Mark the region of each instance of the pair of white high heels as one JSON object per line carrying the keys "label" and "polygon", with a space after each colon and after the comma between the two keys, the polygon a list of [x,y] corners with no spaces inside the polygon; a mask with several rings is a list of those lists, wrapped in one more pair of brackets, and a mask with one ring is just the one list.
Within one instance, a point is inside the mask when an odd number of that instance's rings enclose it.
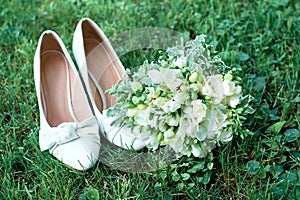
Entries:
{"label": "pair of white high heels", "polygon": [[60,37],[54,32],[49,30],[44,32],[40,37],[34,59],[34,75],[40,115],[40,121],[39,144],[42,151],[47,150],[59,160],[77,170],[85,170],[90,168],[99,160],[100,142],[100,132],[111,142],[123,148],[132,148],[138,150],[144,147],[147,138],[137,138],[130,134],[130,130],[126,128],[112,127],[110,122],[114,120],[106,116],[106,109],[114,105],[115,98],[104,92],[109,89],[119,80],[125,75],[125,70],[109,41],[101,29],[90,19],[84,18],[77,25],[73,38],[73,51],[78,67],[78,71]]}

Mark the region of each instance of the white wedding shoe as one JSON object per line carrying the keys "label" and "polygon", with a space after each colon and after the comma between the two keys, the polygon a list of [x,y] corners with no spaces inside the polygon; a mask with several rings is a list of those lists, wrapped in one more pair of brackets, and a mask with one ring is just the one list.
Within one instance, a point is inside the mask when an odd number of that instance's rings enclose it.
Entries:
{"label": "white wedding shoe", "polygon": [[34,59],[34,75],[40,115],[40,121],[39,142],[41,151],[47,150],[59,160],[77,170],[85,170],[93,166],[99,158],[100,142],[99,126],[89,102],[87,94],[84,91],[84,86],[74,65],[62,41],[56,33],[52,31],[45,31],[40,37]]}
{"label": "white wedding shoe", "polygon": [[115,104],[115,98],[104,92],[118,82],[125,74],[125,70],[117,55],[113,49],[108,39],[103,32],[95,22],[88,18],[83,18],[78,24],[75,31],[73,39],[73,52],[79,68],[80,73],[81,73],[89,92],[96,115],[103,133],[108,140],[116,145],[128,149],[132,149],[139,150],[145,147],[145,141],[149,138],[141,132],[139,137],[134,136],[129,128],[125,127],[115,127],[110,124],[116,119],[107,116],[107,109]]}

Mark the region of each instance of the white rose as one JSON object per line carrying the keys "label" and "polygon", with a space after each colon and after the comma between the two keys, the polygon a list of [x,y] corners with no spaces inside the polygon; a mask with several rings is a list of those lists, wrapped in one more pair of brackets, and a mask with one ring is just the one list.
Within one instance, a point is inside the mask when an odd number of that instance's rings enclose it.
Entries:
{"label": "white rose", "polygon": [[165,118],[166,123],[170,126],[178,126],[180,119],[180,118],[179,114],[175,114],[177,115],[167,115],[166,120]]}
{"label": "white rose", "polygon": [[158,128],[158,116],[154,115],[152,119],[150,121],[149,119],[149,124],[151,128],[153,128],[157,130]]}
{"label": "white rose", "polygon": [[225,80],[222,82],[224,94],[226,96],[231,96],[235,95],[240,94],[241,90],[241,87],[239,86],[235,86],[235,83],[233,81],[227,80]]}
{"label": "white rose", "polygon": [[179,104],[175,101],[171,100],[166,102],[160,107],[164,110],[164,112],[168,113],[172,112],[171,113],[176,111],[176,110],[180,108],[180,104]]}
{"label": "white rose", "polygon": [[201,102],[203,101],[198,99],[197,100],[193,100],[191,103],[191,106],[184,108],[183,112],[190,117],[195,119],[195,120],[197,124],[201,122],[202,120],[206,115],[207,106]]}
{"label": "white rose", "polygon": [[220,75],[214,75],[212,76],[208,76],[204,82],[205,83],[203,87],[200,89],[202,89],[201,91],[203,95],[206,95],[212,98],[216,103],[220,103],[223,98],[223,93],[222,76]]}
{"label": "white rose", "polygon": [[168,130],[164,132],[164,138],[165,142],[168,142],[169,139],[173,137],[174,137],[175,134],[173,130],[169,129]]}

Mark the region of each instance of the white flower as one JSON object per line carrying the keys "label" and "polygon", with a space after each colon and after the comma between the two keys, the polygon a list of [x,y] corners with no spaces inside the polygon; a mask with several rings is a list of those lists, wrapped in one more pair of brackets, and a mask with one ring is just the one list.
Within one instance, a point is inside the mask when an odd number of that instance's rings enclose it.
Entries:
{"label": "white flower", "polygon": [[229,106],[233,108],[235,108],[239,103],[240,99],[240,95],[235,95],[237,96],[226,97],[226,99],[228,103]]}
{"label": "white flower", "polygon": [[157,149],[159,145],[159,142],[157,141],[156,134],[151,135],[145,142],[145,144],[148,148],[152,148],[153,150],[153,151]]}
{"label": "white flower", "polygon": [[144,89],[148,91],[147,98],[149,100],[151,100],[153,97],[155,93],[155,91],[153,87],[147,87]]}
{"label": "white flower", "polygon": [[202,142],[201,145],[201,151],[199,156],[197,157],[201,158],[206,157],[208,153],[210,153],[216,146],[216,142],[214,141],[204,141],[206,142]]}
{"label": "white flower", "polygon": [[[228,127],[230,128],[224,128],[221,133],[219,137],[219,141],[223,142],[227,142],[231,141],[233,136],[232,131],[232,127]],[[229,121],[225,121],[224,125],[222,126],[225,127],[229,124],[231,123]]]}
{"label": "white flower", "polygon": [[150,113],[150,109],[146,109],[141,111],[134,117],[134,119],[137,123],[137,124],[141,126],[145,126],[149,125],[149,119]]}
{"label": "white flower", "polygon": [[172,114],[174,115],[167,115],[165,119],[166,123],[170,126],[175,126],[177,127],[179,123],[180,119],[180,117],[178,113],[176,115]]}
{"label": "white flower", "polygon": [[241,87],[239,86],[235,86],[235,83],[233,81],[227,80],[225,80],[222,82],[224,94],[226,96],[231,96],[235,95],[240,94],[241,90]]}
{"label": "white flower", "polygon": [[165,99],[161,97],[158,98],[153,101],[154,106],[155,105],[160,106],[164,105],[165,101]]}
{"label": "white flower", "polygon": [[184,67],[186,65],[187,61],[187,57],[183,56],[182,56],[180,57],[179,57],[174,61],[173,62],[174,65],[180,68]]}
{"label": "white flower", "polygon": [[148,73],[149,78],[151,79],[153,83],[161,83],[162,81],[162,73],[160,71],[156,70],[150,70]]}
{"label": "white flower", "polygon": [[173,137],[174,137],[175,134],[173,130],[169,129],[168,130],[164,132],[164,136],[165,142],[168,142],[169,139]]}
{"label": "white flower", "polygon": [[209,76],[206,78],[204,86],[202,87],[202,91],[201,91],[203,95],[206,95],[211,97],[216,103],[220,103],[223,98],[223,93],[222,76],[220,75],[212,75],[214,76]]}
{"label": "white flower", "polygon": [[195,100],[194,99],[191,103],[191,106],[185,108],[183,111],[185,114],[192,118],[194,118],[197,124],[201,122],[202,120],[206,115],[207,106],[201,102],[203,101],[199,99]]}
{"label": "white flower", "polygon": [[174,91],[182,84],[182,80],[181,79],[177,77],[177,75],[180,71],[176,69],[172,69],[166,68],[168,69],[165,69],[163,77],[163,81],[165,82],[166,86],[170,88],[173,92]]}
{"label": "white flower", "polygon": [[184,132],[185,134],[190,136],[190,137],[194,138],[196,134],[197,122],[194,118],[191,118],[185,115],[186,116],[183,116],[180,120],[179,126],[179,130],[180,132]]}
{"label": "white flower", "polygon": [[176,92],[173,98],[175,102],[177,102],[179,104],[184,104],[187,98],[186,97],[186,93],[182,92]]}
{"label": "white flower", "polygon": [[184,132],[182,132],[178,130],[175,135],[175,137],[171,140],[169,144],[170,146],[175,152],[183,154],[184,146],[185,136]]}
{"label": "white flower", "polygon": [[157,83],[162,84],[160,83],[165,83],[165,85],[173,91],[174,91],[182,84],[182,80],[181,79],[177,77],[177,75],[180,71],[177,69],[162,68],[160,71],[156,70],[151,70],[148,72],[148,76],[149,76],[153,83]]}
{"label": "white flower", "polygon": [[193,156],[198,157],[200,156],[201,152],[201,148],[194,144],[192,144],[192,152]]}
{"label": "white flower", "polygon": [[207,116],[204,120],[204,121],[199,124],[196,136],[198,140],[202,141],[206,139],[214,139],[220,134],[220,130],[224,125],[227,116],[221,109],[215,108],[211,108],[208,112]]}
{"label": "white flower", "polygon": [[156,115],[155,114],[151,120],[150,119],[148,123],[149,123],[150,128],[153,128],[157,130],[158,128],[158,116]]}
{"label": "white flower", "polygon": [[223,84],[223,88],[224,94],[226,97],[225,102],[230,106],[234,108],[236,107],[236,106],[239,102],[241,94],[241,86],[235,86],[235,83],[232,81],[228,80],[224,80],[222,84]]}
{"label": "white flower", "polygon": [[176,110],[180,108],[180,104],[175,101],[171,100],[166,102],[160,107],[165,111],[163,112],[169,113],[171,112],[172,113],[176,111]]}

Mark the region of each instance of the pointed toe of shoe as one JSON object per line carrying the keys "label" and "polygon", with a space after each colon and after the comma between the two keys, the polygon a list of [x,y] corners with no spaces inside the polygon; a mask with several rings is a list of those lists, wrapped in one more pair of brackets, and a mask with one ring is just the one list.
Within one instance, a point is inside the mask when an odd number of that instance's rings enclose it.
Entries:
{"label": "pointed toe of shoe", "polygon": [[100,145],[99,143],[95,143],[89,142],[88,144],[89,146],[83,141],[80,138],[79,140],[75,140],[64,145],[58,146],[52,153],[56,158],[66,164],[75,169],[82,171],[82,170],[86,170],[94,166],[97,161],[98,161],[99,155]]}

